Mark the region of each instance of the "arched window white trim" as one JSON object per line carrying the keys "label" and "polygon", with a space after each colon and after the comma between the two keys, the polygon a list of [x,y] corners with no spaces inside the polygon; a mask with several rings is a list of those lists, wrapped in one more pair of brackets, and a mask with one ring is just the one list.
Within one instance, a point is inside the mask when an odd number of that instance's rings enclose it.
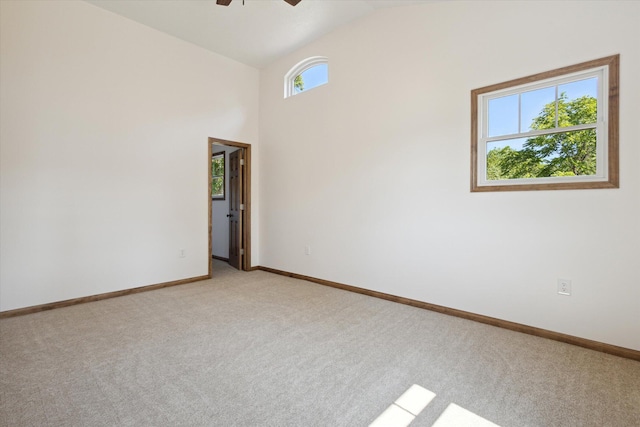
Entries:
{"label": "arched window white trim", "polygon": [[[294,82],[297,76],[312,68],[322,64],[328,64],[328,58],[321,56],[315,56],[306,59],[298,63],[287,72],[284,78],[284,97],[286,98],[294,95],[298,92],[295,91]],[[308,88],[309,89],[319,86],[319,85]]]}

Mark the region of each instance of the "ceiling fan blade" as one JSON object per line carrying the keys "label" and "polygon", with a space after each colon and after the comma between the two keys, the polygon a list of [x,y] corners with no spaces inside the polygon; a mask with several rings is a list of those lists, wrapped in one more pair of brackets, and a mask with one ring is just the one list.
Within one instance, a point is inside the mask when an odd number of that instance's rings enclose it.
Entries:
{"label": "ceiling fan blade", "polygon": [[287,3],[293,6],[295,6],[302,0],[285,0]]}
{"label": "ceiling fan blade", "polygon": [[216,4],[218,5],[229,6],[229,5],[232,0],[216,0]]}

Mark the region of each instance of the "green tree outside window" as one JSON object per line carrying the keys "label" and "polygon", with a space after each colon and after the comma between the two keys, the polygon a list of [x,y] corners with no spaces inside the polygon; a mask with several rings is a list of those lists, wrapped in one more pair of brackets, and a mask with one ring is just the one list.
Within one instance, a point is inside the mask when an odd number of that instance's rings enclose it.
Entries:
{"label": "green tree outside window", "polygon": [[304,80],[302,76],[303,75],[297,75],[294,80],[294,87],[296,91],[296,92],[300,92],[304,90]]}

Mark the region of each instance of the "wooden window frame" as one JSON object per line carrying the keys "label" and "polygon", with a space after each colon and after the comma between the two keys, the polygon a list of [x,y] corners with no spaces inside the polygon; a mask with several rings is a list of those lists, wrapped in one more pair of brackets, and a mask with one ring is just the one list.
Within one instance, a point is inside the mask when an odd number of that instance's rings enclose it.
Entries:
{"label": "wooden window frame", "polygon": [[[226,198],[226,154],[225,150],[220,152],[212,153],[211,158],[211,162],[216,157],[222,156],[223,161],[223,165],[222,184],[223,192],[222,196],[214,196],[210,190],[211,198],[213,201],[220,200],[225,200]],[[211,188],[213,183],[213,179],[221,176],[216,176],[212,174],[211,177]]]}
{"label": "wooden window frame", "polygon": [[[619,188],[619,54],[602,58],[517,79],[472,90],[471,95],[471,192],[509,191],[588,189]],[[585,72],[598,68],[606,68],[607,80],[604,86],[608,88],[608,93],[603,94],[602,98],[606,100],[606,127],[603,140],[598,139],[598,143],[605,143],[603,151],[606,162],[602,178],[594,178],[590,176],[582,176],[564,177],[559,179],[539,178],[527,178],[526,182],[508,183],[504,181],[494,184],[486,184],[479,178],[480,166],[479,143],[483,133],[481,115],[486,113],[483,108],[482,99],[489,94],[511,88],[523,87],[522,93],[532,84],[546,80],[552,83],[554,79],[558,79],[577,73]],[[486,155],[483,159],[486,163]]]}

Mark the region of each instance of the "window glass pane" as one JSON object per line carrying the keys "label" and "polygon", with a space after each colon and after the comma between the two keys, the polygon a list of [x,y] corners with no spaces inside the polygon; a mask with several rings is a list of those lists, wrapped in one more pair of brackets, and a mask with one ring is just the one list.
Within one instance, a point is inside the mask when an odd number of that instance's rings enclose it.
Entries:
{"label": "window glass pane", "polygon": [[224,194],[224,181],[222,177],[216,177],[212,179],[212,196],[223,196]]}
{"label": "window glass pane", "polygon": [[597,98],[597,93],[598,77],[592,77],[590,78],[576,81],[557,86],[559,89],[559,93],[566,93],[568,99],[576,99],[583,96],[589,96]]}
{"label": "window glass pane", "polygon": [[515,155],[523,148],[523,144],[526,142],[526,138],[519,138],[509,140],[495,141],[487,143],[486,149],[487,157],[486,162],[487,180],[498,180],[511,179],[515,177],[511,167],[507,165],[515,161]]}
{"label": "window glass pane", "polygon": [[518,133],[518,94],[488,100],[488,137],[512,134]]}
{"label": "window glass pane", "polygon": [[303,91],[328,83],[328,64],[319,64],[305,71],[294,79],[294,93],[299,93]]}
{"label": "window glass pane", "polygon": [[587,124],[596,123],[597,119],[597,77],[581,80],[561,85],[558,86],[559,100],[558,111],[559,115],[558,126],[563,127],[572,126],[582,124]]}
{"label": "window glass pane", "polygon": [[213,198],[224,198],[224,174],[225,176],[224,154],[217,154],[212,157],[211,172],[212,177],[211,188]]}
{"label": "window glass pane", "polygon": [[521,93],[521,132],[528,132],[534,130],[555,128],[555,86],[543,88],[527,92]]}
{"label": "window glass pane", "polygon": [[214,157],[212,160],[212,175],[215,176],[219,176],[224,175],[224,159],[221,155],[220,157]]}
{"label": "window glass pane", "polygon": [[596,175],[596,129],[587,129],[577,131],[556,133],[529,138],[522,138],[486,143],[487,158],[486,162],[487,180],[497,180],[531,178],[588,175]]}

